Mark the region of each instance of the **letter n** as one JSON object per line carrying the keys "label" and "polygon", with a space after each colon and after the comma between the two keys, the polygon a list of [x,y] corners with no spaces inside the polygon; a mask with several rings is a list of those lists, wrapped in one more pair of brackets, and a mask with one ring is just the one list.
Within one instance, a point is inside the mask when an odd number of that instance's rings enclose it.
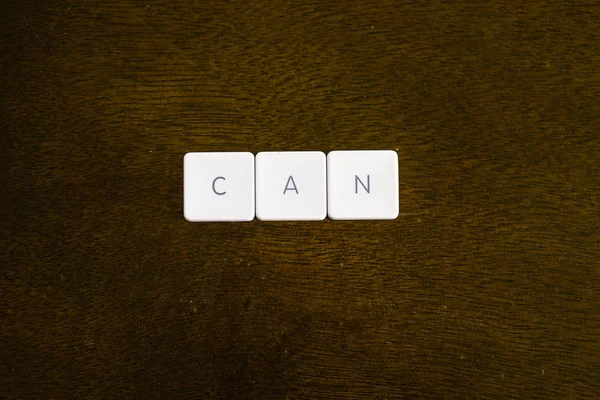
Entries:
{"label": "letter n", "polygon": [[359,181],[361,185],[366,191],[366,192],[370,194],[370,175],[367,175],[367,183],[366,187],[365,185],[360,178],[356,175],[355,176],[355,192],[357,195],[358,191],[358,187]]}

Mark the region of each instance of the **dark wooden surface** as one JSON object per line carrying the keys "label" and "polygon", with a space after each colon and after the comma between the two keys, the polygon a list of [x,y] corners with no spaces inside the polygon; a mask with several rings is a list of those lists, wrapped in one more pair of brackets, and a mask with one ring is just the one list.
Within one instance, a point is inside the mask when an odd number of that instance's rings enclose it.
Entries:
{"label": "dark wooden surface", "polygon": [[[600,6],[596,1],[466,2],[296,2],[194,1],[44,2],[3,0],[1,10],[2,176],[2,327],[1,398],[378,398],[596,398],[600,397]],[[337,149],[396,149],[400,164],[401,216],[395,221],[282,223],[187,223],[182,216],[182,157],[188,151],[332,150]]]}

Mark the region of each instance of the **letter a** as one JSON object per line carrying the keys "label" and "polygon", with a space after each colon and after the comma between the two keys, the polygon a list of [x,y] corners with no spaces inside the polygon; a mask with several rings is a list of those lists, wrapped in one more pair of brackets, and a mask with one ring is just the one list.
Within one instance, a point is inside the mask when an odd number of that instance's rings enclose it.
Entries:
{"label": "letter a", "polygon": [[[288,190],[292,190],[296,192],[296,194],[300,194],[299,193],[294,181],[293,176],[290,175],[286,184],[286,186],[283,193],[285,195]],[[290,188],[290,181],[292,185]]]}
{"label": "letter a", "polygon": [[370,175],[367,175],[367,186],[364,185],[364,184],[356,174],[355,176],[355,192],[357,195],[358,191],[358,185],[359,181],[360,183],[366,191],[366,192],[370,194]]}

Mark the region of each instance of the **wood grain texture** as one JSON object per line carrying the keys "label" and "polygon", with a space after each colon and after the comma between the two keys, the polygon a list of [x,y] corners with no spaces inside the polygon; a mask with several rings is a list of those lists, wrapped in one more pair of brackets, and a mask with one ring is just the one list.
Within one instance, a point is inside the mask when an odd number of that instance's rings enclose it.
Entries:
{"label": "wood grain texture", "polygon": [[[465,2],[335,1],[289,2],[195,1],[42,2],[9,0],[1,5],[2,181],[2,351],[0,396],[7,398],[324,398],[347,399],[428,398],[598,398],[600,391],[600,18],[600,5],[596,1]],[[182,158],[189,151],[329,150],[396,149],[400,162],[401,216],[395,221],[278,223],[187,223],[182,217]]]}

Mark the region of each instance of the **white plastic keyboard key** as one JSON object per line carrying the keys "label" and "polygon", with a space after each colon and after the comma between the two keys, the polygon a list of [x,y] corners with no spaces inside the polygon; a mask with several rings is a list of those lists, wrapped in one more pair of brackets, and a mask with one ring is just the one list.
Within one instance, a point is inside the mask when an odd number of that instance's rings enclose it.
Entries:
{"label": "white plastic keyboard key", "polygon": [[254,171],[254,157],[252,153],[246,152],[230,152],[226,153],[214,152],[197,152],[186,154],[184,158],[184,216],[189,222],[212,221],[250,221],[255,217]]}
{"label": "white plastic keyboard key", "polygon": [[328,195],[328,214],[330,218],[335,220],[384,219],[395,219],[399,213],[398,159],[396,151],[386,150],[375,150],[373,151],[331,151],[327,157]]}
{"label": "white plastic keyboard key", "polygon": [[298,152],[261,152],[256,155],[256,215],[258,219],[268,221],[315,220],[323,220],[327,214],[326,181],[326,158],[324,152],[314,151],[300,151]]}

